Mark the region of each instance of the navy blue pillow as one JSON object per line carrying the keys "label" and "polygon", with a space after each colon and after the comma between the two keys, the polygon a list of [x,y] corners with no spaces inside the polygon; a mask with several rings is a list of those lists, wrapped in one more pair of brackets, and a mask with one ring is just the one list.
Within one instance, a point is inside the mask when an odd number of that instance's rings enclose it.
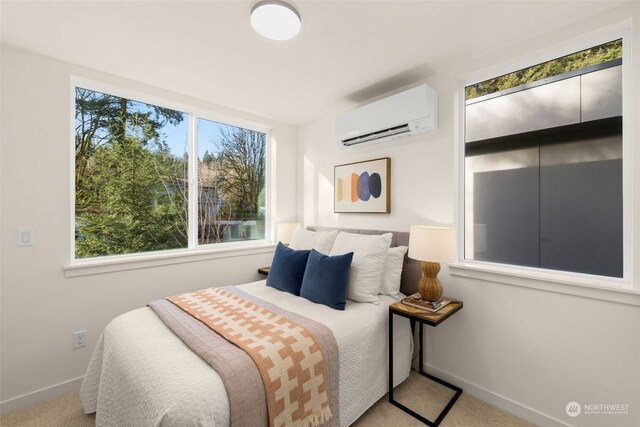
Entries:
{"label": "navy blue pillow", "polygon": [[307,261],[310,251],[308,250],[294,250],[284,246],[280,241],[276,248],[270,270],[266,280],[267,286],[273,287],[293,294],[299,297]]}
{"label": "navy blue pillow", "polygon": [[332,256],[325,255],[312,249],[308,259],[299,295],[313,302],[319,303],[338,310],[345,310],[347,290],[349,279],[351,265],[353,256],[353,252],[342,255]]}

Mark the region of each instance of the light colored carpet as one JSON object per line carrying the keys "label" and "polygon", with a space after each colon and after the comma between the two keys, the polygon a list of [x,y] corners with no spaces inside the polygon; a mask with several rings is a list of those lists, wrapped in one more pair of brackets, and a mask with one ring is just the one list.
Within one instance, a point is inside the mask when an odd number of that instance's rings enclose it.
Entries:
{"label": "light colored carpet", "polygon": [[[440,425],[442,427],[530,427],[534,425],[498,408],[480,400],[463,392]],[[433,421],[454,394],[453,391],[412,371],[410,377],[400,385],[394,389],[394,399],[426,418]],[[386,395],[367,411],[354,423],[352,427],[424,427],[424,424],[388,402],[388,396]]]}
{"label": "light colored carpet", "polygon": [[[56,426],[81,427],[95,425],[95,415],[84,415],[77,391],[0,417],[0,427],[52,427]],[[442,423],[441,427],[483,427],[517,427],[533,425],[467,394],[463,393]],[[395,399],[433,421],[437,414],[446,404],[454,392],[413,372],[408,380],[394,390]],[[358,427],[424,427],[422,423],[390,404],[385,396],[359,418],[352,426]]]}
{"label": "light colored carpet", "polygon": [[37,404],[0,417],[0,427],[50,427],[67,426],[72,427],[95,426],[95,415],[86,415],[83,410],[80,401],[78,392],[71,392],[54,399]]}

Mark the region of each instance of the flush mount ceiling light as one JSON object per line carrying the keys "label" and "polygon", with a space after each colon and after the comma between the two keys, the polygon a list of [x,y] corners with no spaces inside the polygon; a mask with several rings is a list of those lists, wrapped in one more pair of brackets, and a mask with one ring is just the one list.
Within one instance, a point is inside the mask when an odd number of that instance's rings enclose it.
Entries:
{"label": "flush mount ceiling light", "polygon": [[272,0],[266,0],[258,3],[251,9],[251,24],[256,31],[263,36],[270,39],[280,41],[288,40],[293,38],[299,33],[301,26],[301,20],[300,16],[295,8],[284,1]]}

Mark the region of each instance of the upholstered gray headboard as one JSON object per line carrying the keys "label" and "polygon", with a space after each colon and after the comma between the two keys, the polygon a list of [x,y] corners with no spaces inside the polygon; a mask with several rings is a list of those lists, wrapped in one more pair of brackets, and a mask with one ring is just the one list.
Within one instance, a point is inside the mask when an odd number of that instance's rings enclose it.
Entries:
{"label": "upholstered gray headboard", "polygon": [[[404,264],[401,281],[401,292],[407,295],[417,292],[417,285],[422,275],[420,264],[420,262],[409,258],[406,254]],[[337,229],[338,230],[358,234],[379,235],[387,233],[392,233],[392,238],[391,247],[400,246],[408,246],[409,240],[409,232],[388,231],[378,230],[350,229],[345,229],[329,227],[320,227],[310,226],[306,228],[312,231],[324,231]]]}

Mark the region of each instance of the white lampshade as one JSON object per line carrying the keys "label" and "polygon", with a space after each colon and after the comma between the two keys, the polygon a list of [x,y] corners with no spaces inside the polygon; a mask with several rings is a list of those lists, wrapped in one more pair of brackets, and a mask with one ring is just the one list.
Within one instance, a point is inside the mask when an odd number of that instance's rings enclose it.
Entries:
{"label": "white lampshade", "polygon": [[295,232],[302,227],[300,223],[278,223],[276,231],[276,238],[284,244],[290,243],[292,237]]}
{"label": "white lampshade", "polygon": [[422,261],[439,262],[451,262],[456,260],[456,236],[455,229],[451,228],[413,225],[410,229],[409,248],[408,255],[410,258]]}
{"label": "white lampshade", "polygon": [[258,33],[267,38],[278,41],[288,40],[294,38],[299,32],[301,28],[301,19],[297,11],[294,7],[283,1],[273,0],[265,0],[258,3],[252,8],[250,21],[252,26]]}

